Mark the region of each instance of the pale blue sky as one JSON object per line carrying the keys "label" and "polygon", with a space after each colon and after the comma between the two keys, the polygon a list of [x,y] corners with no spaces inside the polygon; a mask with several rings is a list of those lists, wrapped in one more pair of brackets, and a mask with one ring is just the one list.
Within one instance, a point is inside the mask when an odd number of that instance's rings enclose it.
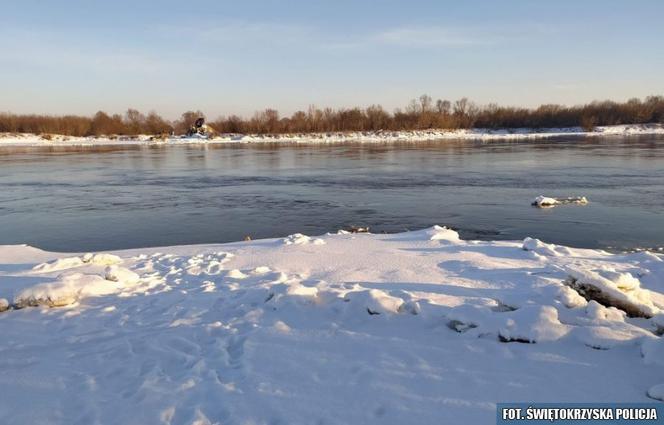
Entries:
{"label": "pale blue sky", "polygon": [[156,111],[173,119],[186,109],[201,109],[210,117],[234,112],[247,116],[257,110],[272,106],[287,114],[312,104],[320,106],[365,106],[378,102],[390,110],[406,105],[410,99],[426,92],[435,98],[455,99],[465,95],[481,104],[490,103],[531,106],[542,103],[576,104],[596,99],[622,99],[664,93],[664,1],[611,1],[607,0],[563,1],[354,1],[346,0],[324,1],[184,1],[0,0],[0,111],[91,114],[100,109],[120,113],[128,107]]}

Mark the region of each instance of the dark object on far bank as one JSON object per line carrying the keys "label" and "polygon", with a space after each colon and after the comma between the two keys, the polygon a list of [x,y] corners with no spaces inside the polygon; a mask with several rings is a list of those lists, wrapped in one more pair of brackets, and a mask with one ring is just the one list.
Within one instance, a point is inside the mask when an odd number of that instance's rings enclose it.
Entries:
{"label": "dark object on far bank", "polygon": [[205,119],[202,117],[198,117],[200,118],[197,118],[193,125],[189,128],[187,132],[187,136],[192,136],[197,134],[204,135],[205,133],[204,129]]}
{"label": "dark object on far bank", "polygon": [[350,226],[347,230],[351,233],[369,233],[369,229],[370,230],[369,226]]}
{"label": "dark object on far bank", "polygon": [[186,137],[195,137],[210,138],[216,136],[216,131],[211,127],[205,123],[205,118],[201,117],[197,118],[192,126],[190,126],[186,133]]}

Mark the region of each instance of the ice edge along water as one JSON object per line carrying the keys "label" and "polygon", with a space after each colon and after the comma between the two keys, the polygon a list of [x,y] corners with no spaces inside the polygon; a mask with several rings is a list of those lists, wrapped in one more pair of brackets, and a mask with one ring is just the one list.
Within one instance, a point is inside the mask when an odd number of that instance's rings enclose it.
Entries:
{"label": "ice edge along water", "polygon": [[380,131],[277,134],[260,135],[254,134],[230,134],[207,138],[202,136],[157,138],[145,135],[136,136],[102,137],[79,137],[52,135],[47,139],[39,135],[31,134],[0,134],[0,146],[83,146],[106,145],[180,144],[211,144],[244,143],[343,143],[347,142],[372,143],[419,142],[441,140],[475,140],[488,141],[511,140],[534,140],[570,136],[579,137],[664,135],[664,124],[633,124],[631,125],[601,126],[591,131],[585,131],[579,127],[534,129],[527,128],[507,129],[470,129],[448,130],[439,129],[404,131]]}
{"label": "ice edge along water", "polygon": [[223,244],[144,249],[82,255],[51,253],[26,246],[0,246],[0,296],[9,310],[0,313],[0,385],[0,417],[12,418],[13,423],[209,424],[216,423],[493,423],[497,401],[609,402],[662,400],[664,380],[664,262],[662,256],[646,252],[622,254],[552,245],[529,237],[522,242],[464,241],[451,229],[438,227],[398,234],[330,234],[315,238],[297,234],[278,239]]}

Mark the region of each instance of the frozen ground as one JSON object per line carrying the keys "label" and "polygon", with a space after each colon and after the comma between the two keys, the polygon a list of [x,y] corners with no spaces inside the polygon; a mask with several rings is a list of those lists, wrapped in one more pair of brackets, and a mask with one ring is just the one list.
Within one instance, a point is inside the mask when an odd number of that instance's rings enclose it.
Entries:
{"label": "frozen ground", "polygon": [[[455,231],[436,227],[414,232],[385,235],[343,233],[312,238],[304,235],[220,245],[205,245],[123,251],[93,255],[50,253],[26,246],[0,246],[0,296],[12,307],[0,314],[0,416],[16,424],[349,424],[372,423],[391,424],[494,423],[497,401],[645,402],[664,397],[664,315],[664,262],[662,256],[649,253],[614,254],[552,245],[530,238],[522,242],[461,241]],[[606,307],[595,301],[586,301],[579,293],[619,307]]]}
{"label": "frozen ground", "polygon": [[534,129],[523,128],[504,130],[483,129],[398,131],[353,132],[297,134],[263,135],[239,134],[219,136],[211,139],[200,137],[173,137],[166,139],[153,139],[149,136],[123,137],[109,138],[54,136],[49,140],[39,135],[27,134],[0,134],[0,146],[66,146],[166,144],[242,143],[333,143],[352,142],[373,143],[430,141],[435,140],[482,140],[486,141],[499,140],[527,140],[551,138],[565,136],[628,136],[664,134],[664,126],[659,124],[635,124],[598,127],[593,132],[585,132],[580,127],[564,128]]}

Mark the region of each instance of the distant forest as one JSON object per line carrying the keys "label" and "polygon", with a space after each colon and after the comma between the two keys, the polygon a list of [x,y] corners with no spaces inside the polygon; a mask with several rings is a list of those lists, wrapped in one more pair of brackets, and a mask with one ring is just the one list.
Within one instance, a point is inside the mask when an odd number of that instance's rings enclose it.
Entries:
{"label": "distant forest", "polygon": [[[622,103],[611,101],[597,101],[584,105],[570,107],[552,104],[543,105],[533,109],[501,106],[494,104],[479,106],[465,98],[452,102],[445,100],[433,100],[429,95],[422,95],[403,109],[396,109],[392,114],[379,105],[362,108],[321,109],[311,106],[305,111],[297,111],[289,117],[281,117],[277,110],[269,109],[255,113],[253,117],[245,119],[235,115],[221,117],[207,123],[218,133],[291,133],[398,130],[451,129],[487,128],[491,129],[571,127],[580,126],[589,132],[596,126],[650,123],[664,123],[664,96],[650,96],[643,100],[635,98]],[[154,112],[145,114],[130,108],[124,115],[117,114],[111,115],[101,111],[91,117],[70,115],[58,116],[45,115],[0,113],[0,133],[62,134],[72,136],[133,135],[144,134],[153,135],[186,133],[196,119],[205,116],[201,111],[190,111],[183,113],[180,119],[173,121],[166,120]]]}

